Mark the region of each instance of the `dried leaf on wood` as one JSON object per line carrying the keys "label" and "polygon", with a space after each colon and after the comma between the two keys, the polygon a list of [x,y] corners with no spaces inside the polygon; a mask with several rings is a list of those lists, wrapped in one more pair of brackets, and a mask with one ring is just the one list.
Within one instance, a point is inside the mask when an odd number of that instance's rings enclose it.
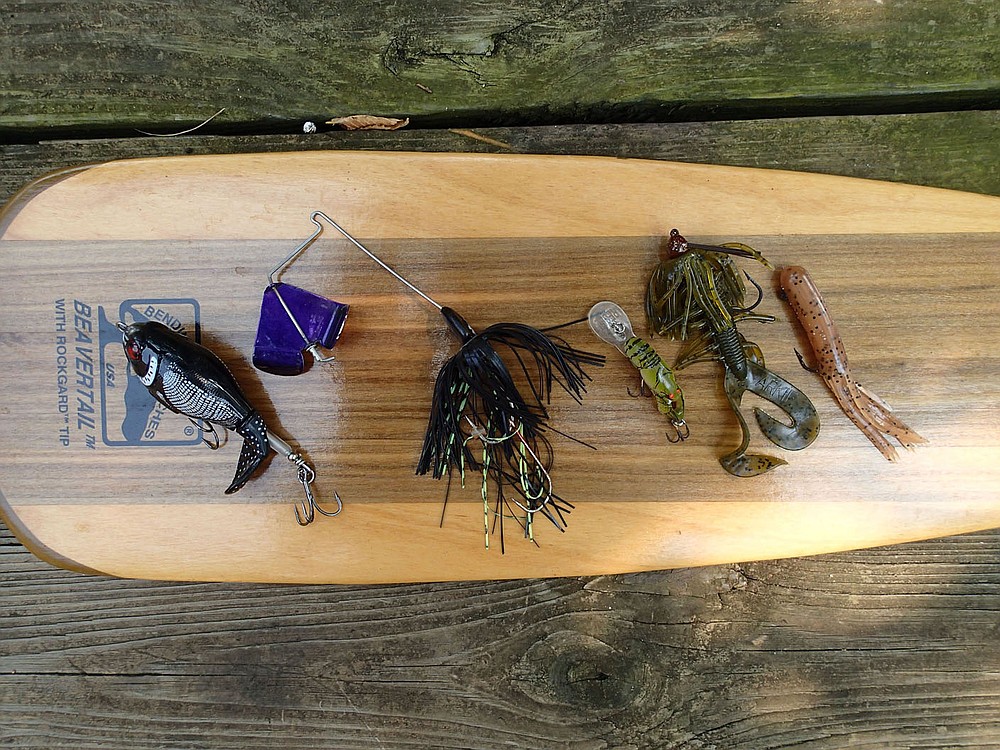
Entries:
{"label": "dried leaf on wood", "polygon": [[331,119],[326,124],[349,130],[396,130],[409,125],[409,118],[401,119],[359,114]]}

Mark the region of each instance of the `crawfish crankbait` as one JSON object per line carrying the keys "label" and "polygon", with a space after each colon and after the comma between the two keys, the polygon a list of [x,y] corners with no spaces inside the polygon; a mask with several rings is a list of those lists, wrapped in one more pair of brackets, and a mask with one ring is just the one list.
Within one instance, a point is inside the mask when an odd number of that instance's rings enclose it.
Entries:
{"label": "crawfish crankbait", "polygon": [[[207,348],[155,321],[118,325],[123,332],[123,346],[131,368],[153,397],[171,411],[186,416],[201,430],[206,422],[214,434],[214,424],[240,434],[244,441],[233,480],[225,492],[229,495],[240,490],[262,463],[272,449],[295,465],[307,499],[295,507],[296,520],[304,526],[314,519],[316,512],[329,516],[339,514],[342,504],[337,495],[337,511],[327,511],[316,504],[311,487],[316,473],[306,460],[283,440],[268,429],[262,417],[246,398],[237,382],[220,358]],[[205,441],[213,449],[220,447],[217,438],[214,443]]]}
{"label": "crawfish crankbait", "polygon": [[800,390],[766,368],[760,347],[746,339],[737,327],[737,322],[752,320],[772,322],[772,317],[752,313],[763,294],[757,284],[758,298],[753,305],[745,306],[746,288],[741,273],[731,257],[751,258],[770,268],[774,268],[758,251],[737,242],[718,246],[690,243],[674,228],[670,234],[664,259],[651,274],[646,297],[646,312],[651,329],[658,334],[689,341],[674,366],[677,370],[699,361],[722,361],[725,371],[724,391],[741,427],[742,440],[738,448],[720,459],[721,465],[734,476],[755,476],[787,463],[783,459],[761,454],[747,454],[751,434],[740,409],[743,394],[749,391],[778,407],[791,422],[786,425],[755,406],[754,415],[760,429],[771,442],[787,450],[800,450],[811,444],[819,433],[819,418],[814,406]]}
{"label": "crawfish crankbait", "polygon": [[630,321],[623,309],[614,302],[605,301],[594,304],[588,315],[588,322],[595,335],[619,350],[638,370],[643,384],[653,395],[660,413],[668,417],[674,433],[667,433],[667,441],[680,442],[688,438],[690,433],[684,418],[684,405],[683,394],[673,372],[664,362],[648,342],[635,335]]}
{"label": "crawfish crankbait", "polygon": [[893,415],[889,406],[876,395],[868,392],[853,379],[842,340],[817,288],[805,269],[792,265],[781,270],[779,278],[780,286],[797,319],[804,329],[813,352],[816,365],[815,369],[807,366],[797,351],[802,366],[820,375],[845,413],[882,454],[888,461],[895,461],[898,457],[895,449],[884,435],[892,436],[905,448],[910,449],[926,440]]}

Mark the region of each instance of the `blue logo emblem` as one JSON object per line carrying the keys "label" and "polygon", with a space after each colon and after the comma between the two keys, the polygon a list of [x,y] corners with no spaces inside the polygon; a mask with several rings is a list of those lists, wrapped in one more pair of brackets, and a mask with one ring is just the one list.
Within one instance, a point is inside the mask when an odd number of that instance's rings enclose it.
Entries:
{"label": "blue logo emblem", "polygon": [[136,322],[156,321],[201,343],[200,306],[196,299],[189,298],[129,299],[121,303],[116,317],[108,319],[103,307],[98,307],[100,344],[103,442],[109,446],[171,446],[200,444],[202,434],[185,419],[178,418],[164,406],[156,401],[129,366],[122,347],[122,334],[115,324],[119,321],[127,325]]}

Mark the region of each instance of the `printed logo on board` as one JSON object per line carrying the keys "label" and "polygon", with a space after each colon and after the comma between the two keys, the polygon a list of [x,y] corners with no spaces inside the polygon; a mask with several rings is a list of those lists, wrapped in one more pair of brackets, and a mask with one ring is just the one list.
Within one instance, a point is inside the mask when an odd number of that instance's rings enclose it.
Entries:
{"label": "printed logo on board", "polygon": [[178,418],[164,406],[156,401],[129,366],[122,345],[122,333],[116,325],[119,321],[127,325],[137,322],[156,321],[199,342],[201,338],[200,305],[194,298],[164,298],[160,299],[128,299],[123,301],[114,315],[108,316],[102,306],[97,307],[98,318],[101,382],[101,426],[103,443],[109,446],[164,446],[193,445],[201,442],[203,436],[187,420]]}

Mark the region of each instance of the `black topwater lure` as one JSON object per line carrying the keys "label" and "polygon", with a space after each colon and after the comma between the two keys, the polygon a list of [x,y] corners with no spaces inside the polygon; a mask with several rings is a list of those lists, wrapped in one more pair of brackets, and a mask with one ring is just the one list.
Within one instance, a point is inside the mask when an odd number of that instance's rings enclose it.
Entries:
{"label": "black topwater lure", "polygon": [[[220,358],[207,348],[155,321],[118,325],[123,332],[123,346],[132,370],[154,398],[173,412],[187,416],[197,428],[214,433],[215,424],[240,434],[244,441],[234,478],[225,492],[230,495],[241,489],[273,449],[295,465],[307,499],[295,507],[295,515],[300,525],[308,525],[317,513],[330,516],[340,513],[341,499],[336,497],[338,511],[327,511],[317,505],[311,487],[316,474],[307,461],[284,441],[269,431],[262,417],[246,398],[237,382]],[[219,448],[217,435],[213,441],[204,440],[212,449]]]}
{"label": "black topwater lure", "polygon": [[[545,432],[559,432],[549,425],[546,405],[555,384],[580,403],[589,377],[583,368],[602,365],[605,357],[573,348],[564,340],[527,325],[512,323],[496,323],[477,333],[459,313],[439,303],[405,279],[327,215],[316,210],[310,218],[324,220],[381,267],[440,312],[461,343],[460,349],[441,367],[434,386],[430,417],[415,473],[440,478],[457,470],[464,484],[466,468],[481,474],[486,546],[491,532],[491,520],[498,525],[503,548],[503,517],[513,517],[522,527],[526,538],[533,540],[533,516],[540,513],[562,531],[566,528],[565,516],[573,506],[553,492],[551,476],[552,447]],[[511,372],[500,353],[505,351],[516,365]],[[526,383],[530,393],[524,395],[516,380]]]}
{"label": "black topwater lure", "polygon": [[[722,467],[735,476],[756,476],[786,463],[783,459],[762,454],[749,454],[750,432],[740,409],[743,394],[750,391],[781,409],[791,423],[787,424],[754,407],[754,414],[761,431],[775,444],[787,450],[800,450],[811,444],[819,433],[819,417],[812,403],[799,389],[766,368],[761,350],[738,330],[737,323],[745,320],[772,321],[772,317],[752,313],[762,296],[762,291],[747,274],[740,273],[732,257],[752,258],[770,268],[774,268],[759,252],[738,242],[719,246],[690,243],[674,228],[670,234],[664,258],[651,275],[646,296],[647,320],[655,333],[689,341],[674,366],[679,370],[697,361],[716,360],[722,363],[725,371],[724,390],[741,427],[742,439],[738,448],[720,459]],[[744,276],[756,286],[759,299],[753,304],[745,307]]]}

